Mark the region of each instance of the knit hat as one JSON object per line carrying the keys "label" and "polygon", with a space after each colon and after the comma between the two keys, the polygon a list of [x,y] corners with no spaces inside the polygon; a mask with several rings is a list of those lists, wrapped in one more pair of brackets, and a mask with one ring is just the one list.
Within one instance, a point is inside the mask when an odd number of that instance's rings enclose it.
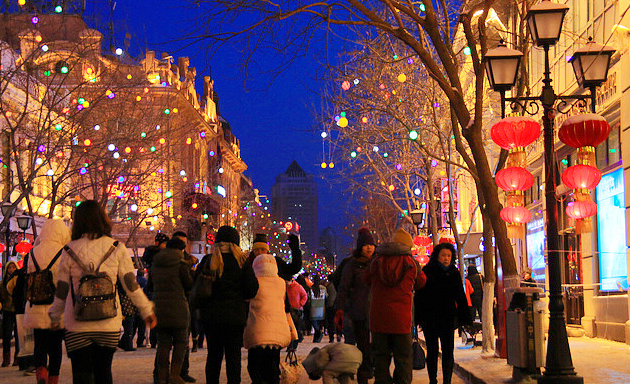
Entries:
{"label": "knit hat", "polygon": [[230,226],[223,226],[218,229],[215,239],[215,243],[225,242],[232,243],[238,246],[240,245],[240,237],[238,231],[234,228]]}
{"label": "knit hat", "polygon": [[167,242],[169,239],[169,237],[165,234],[161,232],[158,232],[155,237],[155,242],[159,244]]}
{"label": "knit hat", "polygon": [[363,227],[359,229],[358,234],[357,241],[357,245],[356,249],[361,250],[363,246],[368,245],[372,245],[376,246],[376,243],[373,236],[371,232],[368,228],[364,227]]}
{"label": "knit hat", "polygon": [[267,236],[264,234],[256,234],[256,235],[253,242],[252,249],[259,248],[265,249],[268,252],[270,248],[267,242]]}
{"label": "knit hat", "polygon": [[409,247],[413,247],[414,245],[413,240],[410,234],[400,227],[395,233],[393,238],[392,241],[398,243],[402,244]]}

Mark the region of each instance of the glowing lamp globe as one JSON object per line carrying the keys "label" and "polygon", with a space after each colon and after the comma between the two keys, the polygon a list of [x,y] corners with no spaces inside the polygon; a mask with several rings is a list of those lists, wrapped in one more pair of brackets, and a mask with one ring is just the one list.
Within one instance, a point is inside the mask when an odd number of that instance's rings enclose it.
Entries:
{"label": "glowing lamp globe", "polygon": [[568,187],[572,189],[588,189],[586,190],[594,189],[599,183],[602,176],[601,171],[593,166],[578,164],[570,167],[565,170],[562,175],[562,182]]}
{"label": "glowing lamp globe", "polygon": [[610,126],[606,120],[601,116],[593,113],[588,113],[568,117],[558,131],[558,137],[563,143],[574,148],[579,148],[588,146],[595,147],[603,142],[608,136],[610,132]]}
{"label": "glowing lamp globe", "polygon": [[500,213],[501,219],[508,223],[517,224],[523,224],[529,222],[531,218],[531,214],[529,210],[521,206],[510,206],[502,209]]}
{"label": "glowing lamp globe", "polygon": [[347,91],[348,90],[349,90],[351,86],[350,82],[346,80],[342,82],[342,89]]}
{"label": "glowing lamp globe", "polygon": [[495,178],[498,187],[506,191],[523,191],[531,188],[534,182],[534,177],[529,171],[524,168],[518,167],[509,167],[498,171]]}
{"label": "glowing lamp globe", "polygon": [[508,150],[514,149],[520,147],[524,147],[532,143],[540,136],[541,128],[538,122],[528,117],[515,116],[505,118],[496,123],[491,129],[491,137],[494,142],[502,148]]}
{"label": "glowing lamp globe", "polygon": [[582,219],[593,216],[597,213],[597,204],[589,200],[584,201],[575,201],[567,205],[566,211],[567,215],[575,219]]}
{"label": "glowing lamp globe", "polygon": [[28,253],[33,247],[31,243],[27,240],[23,240],[15,246],[15,248],[16,252],[22,255],[24,255]]}

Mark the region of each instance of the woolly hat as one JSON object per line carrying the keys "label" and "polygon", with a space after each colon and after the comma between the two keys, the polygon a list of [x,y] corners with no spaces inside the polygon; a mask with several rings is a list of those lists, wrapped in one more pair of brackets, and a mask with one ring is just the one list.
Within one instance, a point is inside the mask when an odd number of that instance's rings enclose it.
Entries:
{"label": "woolly hat", "polygon": [[159,244],[167,242],[169,239],[169,237],[165,234],[161,232],[158,232],[155,237],[155,242]]}
{"label": "woolly hat", "polygon": [[363,227],[359,229],[358,234],[357,241],[357,245],[356,249],[361,250],[364,245],[372,245],[376,246],[376,243],[373,236],[371,232],[368,228],[364,227]]}
{"label": "woolly hat", "polygon": [[215,239],[215,243],[225,242],[232,243],[240,247],[240,237],[238,231],[234,228],[230,226],[223,226],[218,229]]}
{"label": "woolly hat", "polygon": [[400,227],[394,234],[392,241],[398,243],[402,244],[409,247],[413,247],[414,245],[413,240],[410,234]]}
{"label": "woolly hat", "polygon": [[268,253],[269,250],[269,246],[267,242],[267,236],[264,234],[256,234],[256,235],[253,242],[252,249],[259,248],[265,249]]}

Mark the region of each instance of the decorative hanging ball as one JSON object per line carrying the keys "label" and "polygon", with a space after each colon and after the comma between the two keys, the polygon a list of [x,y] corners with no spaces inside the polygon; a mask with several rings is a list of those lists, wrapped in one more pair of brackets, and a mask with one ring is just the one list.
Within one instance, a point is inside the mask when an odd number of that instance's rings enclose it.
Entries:
{"label": "decorative hanging ball", "polygon": [[493,141],[503,149],[510,150],[526,146],[532,143],[540,136],[541,128],[538,122],[528,117],[515,116],[505,118],[496,123],[491,129],[491,137]]}
{"label": "decorative hanging ball", "polygon": [[562,182],[568,187],[572,189],[584,189],[588,190],[593,189],[599,184],[602,176],[601,171],[594,166],[578,164],[567,168],[562,175]]}
{"label": "decorative hanging ball", "polygon": [[33,247],[33,246],[27,239],[23,240],[15,246],[15,248],[16,252],[22,255],[24,255],[28,253]]}
{"label": "decorative hanging ball", "polygon": [[588,147],[595,147],[603,142],[608,136],[610,132],[610,126],[606,120],[601,116],[593,113],[589,113],[571,116],[566,119],[558,131],[558,138],[565,144],[575,148]]}
{"label": "decorative hanging ball", "polygon": [[407,79],[407,77],[404,73],[400,73],[397,78],[397,79],[400,83],[404,83]]}
{"label": "decorative hanging ball", "polygon": [[346,80],[342,82],[342,89],[347,91],[348,90],[349,90],[351,86],[350,82]]}
{"label": "decorative hanging ball", "polygon": [[497,172],[495,179],[497,184],[502,190],[509,191],[524,191],[532,187],[534,181],[534,177],[527,169],[520,167],[508,167]]}
{"label": "decorative hanging ball", "polygon": [[451,236],[443,236],[445,237],[441,237],[438,241],[439,245],[441,243],[449,243],[455,245],[456,243],[455,238]]}
{"label": "decorative hanging ball", "polygon": [[575,219],[584,219],[592,216],[597,213],[597,205],[595,202],[588,200],[584,201],[575,201],[568,204],[566,210],[567,215]]}
{"label": "decorative hanging ball", "polygon": [[419,246],[425,247],[432,243],[432,239],[428,236],[423,235],[419,235],[414,238],[413,241],[416,246],[421,247]]}
{"label": "decorative hanging ball", "polygon": [[523,224],[529,222],[531,218],[531,214],[529,210],[521,206],[510,206],[502,209],[500,213],[501,219],[508,223],[519,224]]}

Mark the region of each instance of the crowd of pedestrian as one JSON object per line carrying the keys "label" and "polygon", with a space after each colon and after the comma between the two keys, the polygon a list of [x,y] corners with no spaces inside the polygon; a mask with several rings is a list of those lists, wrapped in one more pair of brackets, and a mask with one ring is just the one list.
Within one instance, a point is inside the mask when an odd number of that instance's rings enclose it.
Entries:
{"label": "crowd of pedestrian", "polygon": [[[313,349],[300,366],[310,378],[349,383],[354,376],[359,384],[365,384],[373,377],[375,384],[410,384],[412,379],[414,330],[421,326],[427,345],[426,363],[430,384],[437,383],[438,354],[441,346],[443,383],[450,384],[453,367],[454,330],[480,316],[484,280],[473,265],[469,267],[464,286],[457,266],[454,247],[448,243],[436,244],[424,268],[413,258],[413,237],[403,229],[398,229],[391,240],[378,245],[369,228],[359,228],[355,249],[325,280],[319,275],[302,273],[302,257],[297,236],[290,234],[288,240],[292,258],[289,262],[271,255],[266,234],[257,234],[249,253],[240,248],[240,235],[234,227],[223,226],[218,229],[211,252],[199,260],[189,253],[186,233],[179,231],[169,236],[159,231],[154,244],[146,248],[138,269],[125,246],[111,237],[111,224],[103,208],[95,201],[84,201],[76,208],[71,229],[61,220],[47,220],[31,251],[20,268],[14,261],[6,265],[0,288],[0,302],[2,306],[3,368],[11,364],[11,344],[15,345],[14,365],[18,363],[19,342],[10,340],[16,336],[16,312],[23,308],[25,326],[34,330],[34,352],[29,364],[38,384],[56,384],[59,380],[63,341],[71,363],[73,383],[112,383],[111,364],[117,347],[127,352],[146,347],[156,348],[153,378],[155,384],[196,382],[189,374],[189,354],[206,344],[205,381],[210,384],[218,384],[224,359],[228,384],[241,383],[241,349],[247,348],[247,368],[252,384],[280,383],[282,348],[291,354],[306,335],[313,334],[313,343],[320,343],[328,335],[328,345]],[[15,296],[15,290],[25,292],[24,299]],[[20,270],[25,282],[20,289]]]}

